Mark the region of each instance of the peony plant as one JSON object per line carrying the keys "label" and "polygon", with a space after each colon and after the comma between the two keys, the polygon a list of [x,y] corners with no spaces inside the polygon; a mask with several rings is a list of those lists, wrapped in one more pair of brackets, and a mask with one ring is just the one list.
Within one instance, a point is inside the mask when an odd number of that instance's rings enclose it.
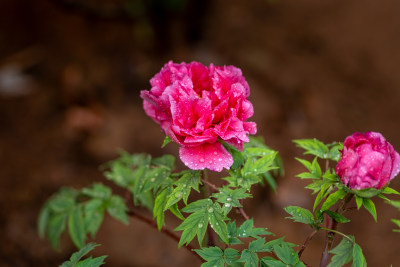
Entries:
{"label": "peony plant", "polygon": [[[253,106],[249,99],[250,89],[240,69],[233,66],[205,66],[198,62],[176,64],[170,61],[150,81],[151,89],[141,91],[144,109],[147,115],[160,125],[166,136],[162,147],[173,141],[180,145],[179,152],[180,159],[188,169],[175,169],[175,157],[170,155],[154,158],[146,154],[130,154],[124,151],[119,158],[106,164],[104,170],[105,177],[127,191],[124,197],[112,193],[112,189],[98,182],[83,189],[63,188],[44,204],[38,219],[38,232],[41,237],[47,236],[52,247],[59,249],[60,236],[67,228],[72,241],[80,250],[60,266],[99,266],[104,264],[105,256],[80,260],[97,245],[93,243],[87,243],[88,239],[94,239],[106,213],[128,226],[131,217],[145,222],[177,241],[177,246],[185,248],[198,258],[198,266],[243,266],[247,267],[268,266],[310,266],[301,258],[312,238],[319,233],[325,233],[325,243],[321,244],[320,266],[337,267],[352,262],[352,266],[366,266],[366,261],[361,249],[354,236],[338,231],[338,224],[351,222],[344,214],[352,210],[347,205],[354,200],[358,210],[363,207],[377,220],[377,214],[373,199],[377,197],[400,209],[400,201],[390,200],[387,195],[400,193],[388,186],[390,182],[400,171],[400,156],[381,134],[376,132],[355,133],[345,139],[343,144],[337,142],[326,144],[316,139],[294,140],[295,144],[304,150],[304,154],[311,154],[313,159],[296,158],[307,170],[296,176],[310,181],[306,188],[311,190],[316,199],[311,209],[295,206],[284,207],[289,219],[310,226],[310,233],[301,245],[297,245],[275,236],[264,227],[254,227],[254,220],[245,212],[245,200],[251,198],[254,186],[267,184],[275,191],[277,185],[276,181],[283,172],[281,159],[277,152],[267,146],[261,138],[252,137],[257,131],[256,123],[247,121],[254,113]],[[174,214],[182,222],[174,229],[169,229],[164,221],[166,212]],[[207,175],[207,170],[221,173],[223,184],[219,187]],[[150,214],[144,215],[136,210],[138,206],[146,207]],[[241,219],[233,220],[234,209],[241,215]],[[335,235],[341,237],[340,242],[334,242]],[[392,219],[394,223],[400,227],[400,220]]]}

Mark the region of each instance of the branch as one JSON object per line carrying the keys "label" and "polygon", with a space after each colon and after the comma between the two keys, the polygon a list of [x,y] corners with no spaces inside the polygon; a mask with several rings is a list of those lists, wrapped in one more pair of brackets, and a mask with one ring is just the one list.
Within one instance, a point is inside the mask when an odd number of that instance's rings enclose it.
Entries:
{"label": "branch", "polygon": [[219,188],[217,186],[205,179],[201,179],[202,183],[206,184],[215,191],[218,192],[219,192]]}
{"label": "branch", "polygon": [[300,260],[301,256],[308,244],[316,233],[319,231],[315,230],[306,238],[306,239],[303,244],[298,253],[299,258]]}
{"label": "branch", "polygon": [[[155,221],[133,211],[134,210],[129,210],[131,211],[128,211],[128,215],[138,219],[143,222],[144,222],[150,226],[155,229],[157,229],[157,225]],[[173,232],[164,226],[163,226],[160,231],[161,232],[165,234],[174,240],[179,243],[180,237],[178,236]],[[205,261],[194,251],[194,247],[189,244],[183,246],[193,254],[197,256],[203,263]]]}
{"label": "branch", "polygon": [[[243,208],[243,207],[237,207],[237,208],[245,220],[250,220],[250,218],[246,213]],[[243,200],[240,200],[240,204],[243,206]]]}

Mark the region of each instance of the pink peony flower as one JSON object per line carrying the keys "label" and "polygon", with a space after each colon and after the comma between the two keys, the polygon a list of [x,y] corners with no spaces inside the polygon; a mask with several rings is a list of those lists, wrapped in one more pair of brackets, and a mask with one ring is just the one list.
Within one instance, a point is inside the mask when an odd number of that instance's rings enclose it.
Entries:
{"label": "pink peony flower", "polygon": [[344,184],[350,188],[358,190],[370,188],[381,189],[400,172],[400,157],[391,144],[387,142],[381,134],[376,132],[368,132],[366,133],[355,133],[351,136],[347,137],[344,142],[344,146],[341,152],[342,156],[336,167],[336,172]]}
{"label": "pink peony flower", "polygon": [[254,114],[252,103],[248,100],[250,89],[240,69],[233,66],[216,66],[212,64],[207,67],[198,62],[176,64],[170,61],[149,81],[152,87],[150,91],[145,90],[141,91],[141,96],[144,100],[144,110],[155,122],[159,123],[164,132],[173,140],[181,145],[179,153],[181,159],[188,168],[196,170],[207,169],[220,171],[224,168],[229,169],[233,163],[233,159],[231,155],[218,140],[222,140],[242,151],[243,143],[249,141],[248,134],[256,134],[256,123],[245,121]]}

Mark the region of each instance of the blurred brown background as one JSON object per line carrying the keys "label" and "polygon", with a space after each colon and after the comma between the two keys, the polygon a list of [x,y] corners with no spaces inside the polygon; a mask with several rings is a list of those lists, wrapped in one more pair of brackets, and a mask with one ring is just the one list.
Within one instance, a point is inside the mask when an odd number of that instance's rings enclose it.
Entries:
{"label": "blurred brown background", "polygon": [[[117,148],[123,148],[130,152],[146,152],[155,155],[170,153],[177,155],[177,146],[170,145],[160,150],[163,137],[159,127],[143,113],[139,90],[149,89],[148,81],[170,58],[176,62],[195,60],[218,65],[232,64],[241,68],[251,88],[255,114],[252,120],[258,122],[258,131],[272,148],[280,150],[287,174],[279,180],[277,195],[273,195],[268,188],[256,188],[254,199],[245,203],[245,208],[258,227],[263,226],[292,242],[301,244],[311,231],[306,226],[286,221],[282,206],[298,205],[308,208],[313,206],[309,191],[303,188],[307,183],[294,177],[303,168],[293,159],[302,153],[291,143],[291,139],[316,137],[324,142],[341,141],[355,131],[379,131],[400,151],[400,75],[400,2],[393,0],[376,1],[370,0],[335,1],[199,0],[12,0],[1,0],[0,5],[0,163],[0,266],[56,266],[68,258],[75,249],[67,236],[62,241],[62,253],[52,251],[47,241],[39,239],[36,232],[36,219],[41,206],[49,196],[63,186],[83,187],[97,181],[108,183],[98,169],[99,165],[117,156]],[[178,250],[175,242],[134,218],[128,227],[107,217],[94,242],[104,244],[95,251],[95,255],[108,254],[107,266],[200,266],[198,259],[183,249]],[[353,223],[339,227],[344,233],[353,233],[363,249],[369,266],[400,266],[400,234],[392,232],[391,218],[400,218],[400,212],[378,201],[378,224],[364,211],[348,213]],[[321,234],[314,238],[302,257],[309,265],[318,266],[325,235]],[[391,186],[400,190],[400,177]],[[170,218],[166,221],[173,227],[177,223]],[[140,210],[145,216],[152,216],[144,210]]]}

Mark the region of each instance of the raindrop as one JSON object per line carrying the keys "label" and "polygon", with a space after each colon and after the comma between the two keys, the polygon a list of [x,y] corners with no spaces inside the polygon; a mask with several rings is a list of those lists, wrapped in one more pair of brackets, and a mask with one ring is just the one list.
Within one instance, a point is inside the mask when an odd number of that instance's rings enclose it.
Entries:
{"label": "raindrop", "polygon": [[208,209],[208,212],[211,213],[214,211],[212,207]]}
{"label": "raindrop", "polygon": [[212,154],[217,155],[217,152],[216,151]]}
{"label": "raindrop", "polygon": [[217,160],[221,162],[223,160],[220,158]]}
{"label": "raindrop", "polygon": [[154,176],[152,179],[151,177],[151,182],[154,182],[156,180]]}
{"label": "raindrop", "polygon": [[230,207],[230,203],[225,203],[225,205],[224,206],[228,208]]}
{"label": "raindrop", "polygon": [[201,224],[200,222],[198,225],[198,228],[202,228],[203,226],[202,222]]}
{"label": "raindrop", "polygon": [[212,164],[212,161],[210,159],[209,163]]}
{"label": "raindrop", "polygon": [[203,162],[204,162],[204,159],[202,158],[198,161]]}
{"label": "raindrop", "polygon": [[229,197],[225,200],[230,201],[232,201],[232,199],[233,198]]}

